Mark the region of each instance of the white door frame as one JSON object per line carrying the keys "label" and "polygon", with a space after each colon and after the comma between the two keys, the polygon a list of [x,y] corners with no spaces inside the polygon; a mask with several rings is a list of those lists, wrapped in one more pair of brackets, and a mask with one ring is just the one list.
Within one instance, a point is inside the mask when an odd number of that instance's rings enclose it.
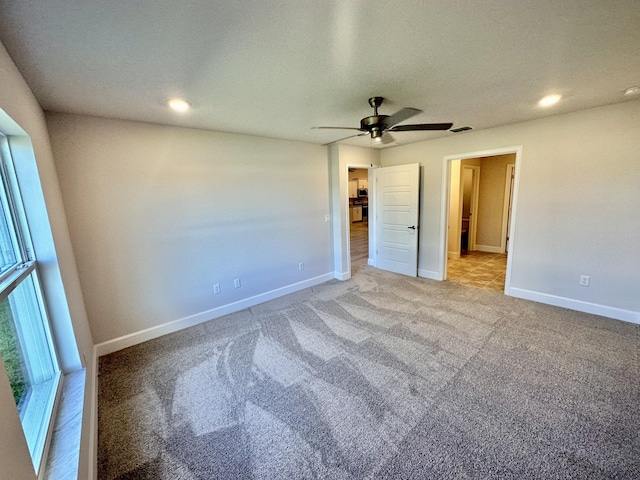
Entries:
{"label": "white door frame", "polygon": [[[501,234],[501,250],[506,253],[507,249],[507,242],[506,238],[508,233],[510,234],[509,226],[507,223],[510,217],[509,214],[509,208],[513,199],[511,195],[513,187],[512,184],[512,175],[515,182],[515,177],[514,173],[515,169],[515,164],[506,164],[505,191],[503,209],[503,218]],[[509,247],[511,244],[509,241]]]}
{"label": "white door frame", "polygon": [[348,280],[351,276],[349,245],[350,240],[348,216],[348,168],[377,168],[379,164],[379,150],[334,143],[327,147],[329,170],[329,215],[325,215],[325,222],[330,222],[330,235],[332,240],[333,258],[333,276],[338,280]]}
{"label": "white door frame", "polygon": [[346,171],[346,190],[347,194],[345,199],[346,217],[345,234],[346,232],[346,253],[348,270],[347,268],[347,278],[351,278],[351,247],[350,249],[351,237],[350,231],[351,225],[349,208],[350,198],[348,193],[349,169],[353,168],[356,169],[368,170],[368,223],[369,250],[368,265],[372,264],[371,257],[372,259],[371,251],[372,243],[376,240],[372,239],[371,230],[372,226],[375,227],[375,220],[372,225],[371,207],[372,203],[370,200],[372,196],[371,184],[376,182],[371,181],[372,172],[374,168],[379,168],[372,165],[366,165],[349,164],[345,165]]}
{"label": "white door frame", "polygon": [[447,262],[448,228],[450,184],[451,180],[451,161],[472,158],[476,158],[510,154],[514,153],[516,157],[515,164],[515,171],[514,186],[512,206],[512,216],[510,222],[510,230],[511,234],[505,280],[505,287],[504,291],[505,295],[510,295],[510,290],[512,263],[513,254],[516,249],[516,226],[518,189],[522,160],[522,146],[514,146],[487,150],[447,155],[443,156],[441,211],[441,223],[440,227],[441,235],[439,246],[439,261],[441,268],[440,280],[446,280]]}

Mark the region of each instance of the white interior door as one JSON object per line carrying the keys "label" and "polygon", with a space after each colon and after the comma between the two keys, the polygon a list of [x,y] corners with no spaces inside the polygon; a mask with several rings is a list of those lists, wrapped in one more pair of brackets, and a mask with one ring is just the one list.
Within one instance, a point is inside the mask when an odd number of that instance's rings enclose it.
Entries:
{"label": "white interior door", "polygon": [[386,167],[374,170],[375,186],[376,238],[376,266],[382,269],[410,276],[417,276],[419,212],[419,163]]}

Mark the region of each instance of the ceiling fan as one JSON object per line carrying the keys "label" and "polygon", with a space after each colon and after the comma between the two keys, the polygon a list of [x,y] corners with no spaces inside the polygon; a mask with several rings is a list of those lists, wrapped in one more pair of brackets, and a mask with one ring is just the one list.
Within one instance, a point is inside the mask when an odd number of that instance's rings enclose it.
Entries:
{"label": "ceiling fan", "polygon": [[330,129],[353,130],[363,132],[331,142],[327,145],[338,142],[345,139],[359,136],[370,135],[374,142],[378,143],[387,144],[393,142],[394,139],[389,132],[416,131],[429,131],[448,130],[452,127],[453,123],[438,123],[403,125],[397,125],[397,124],[422,112],[421,110],[408,107],[400,110],[392,115],[382,115],[378,114],[378,108],[383,103],[384,97],[373,97],[368,100],[369,104],[374,110],[374,115],[363,118],[360,122],[360,128],[350,127],[312,127],[316,129]]}

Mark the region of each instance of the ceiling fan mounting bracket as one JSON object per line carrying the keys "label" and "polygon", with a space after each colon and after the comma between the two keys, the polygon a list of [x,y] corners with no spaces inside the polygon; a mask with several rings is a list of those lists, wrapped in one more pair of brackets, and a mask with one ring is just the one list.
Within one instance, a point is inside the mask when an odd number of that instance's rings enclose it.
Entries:
{"label": "ceiling fan mounting bracket", "polygon": [[384,101],[384,97],[370,97],[368,101],[371,107],[374,108],[374,115],[377,115],[377,108],[382,105],[383,101]]}

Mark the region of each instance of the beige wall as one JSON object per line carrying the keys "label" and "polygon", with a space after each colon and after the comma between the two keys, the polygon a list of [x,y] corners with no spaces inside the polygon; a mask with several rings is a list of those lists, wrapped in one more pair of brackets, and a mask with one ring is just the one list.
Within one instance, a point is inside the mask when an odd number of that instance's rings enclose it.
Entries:
{"label": "beige wall", "polygon": [[462,182],[463,172],[463,167],[468,166],[480,166],[482,160],[478,158],[469,158],[467,159],[452,160],[450,163],[449,204],[448,233],[448,253],[452,258],[456,258],[460,256],[461,246],[461,221],[463,214],[463,201],[464,186]]}
{"label": "beige wall", "polygon": [[503,213],[507,164],[515,164],[515,154],[507,154],[481,158],[480,167],[479,197],[478,206],[478,223],[476,241],[477,247],[480,251],[485,247],[501,248],[502,237]]}
{"label": "beige wall", "polygon": [[[423,277],[442,278],[441,248],[445,252],[442,217],[444,158],[452,156],[462,157],[498,148],[522,147],[522,160],[516,168],[518,191],[516,224],[513,233],[511,294],[581,309],[589,309],[620,318],[640,321],[640,256],[635,254],[640,227],[640,102],[636,100],[487,130],[455,134],[443,138],[383,150],[381,156],[382,166],[419,162],[422,166],[422,204],[418,270]],[[591,286],[579,286],[579,278],[582,274],[591,276]]]}
{"label": "beige wall", "polygon": [[[85,398],[82,449],[80,471],[81,478],[86,478],[88,470],[89,450],[93,448],[89,441],[91,379],[93,375],[92,352],[93,344],[84,306],[58,181],[43,113],[28,86],[8,55],[4,47],[0,45],[0,108],[30,137],[35,155],[32,171],[39,176],[41,187],[40,197],[29,194],[26,200],[27,214],[36,245],[36,253],[39,259],[44,292],[48,301],[53,328],[59,341],[58,346],[63,368],[68,371],[80,368],[85,358],[89,377]],[[0,439],[0,473],[8,478],[22,479],[33,478],[31,460],[28,454],[6,375],[0,375],[0,417],[2,424]],[[21,141],[18,146],[21,151],[27,152],[27,142]],[[32,168],[28,165],[19,165],[20,170]]]}

